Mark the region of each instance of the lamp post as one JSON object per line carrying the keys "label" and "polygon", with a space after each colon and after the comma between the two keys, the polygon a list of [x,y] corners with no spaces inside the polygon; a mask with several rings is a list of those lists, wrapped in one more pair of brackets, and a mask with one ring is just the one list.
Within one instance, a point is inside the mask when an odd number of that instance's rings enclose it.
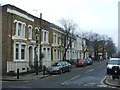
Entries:
{"label": "lamp post", "polygon": [[82,40],[82,47],[83,55],[83,59],[85,59],[86,49],[87,47],[85,45],[84,40]]}
{"label": "lamp post", "polygon": [[[40,13],[40,27],[39,31],[40,29],[39,34],[40,32],[40,38],[39,36],[40,43],[42,40],[42,13]],[[42,49],[41,42],[40,45],[40,68],[42,71],[42,52],[41,47]]]}
{"label": "lamp post", "polygon": [[38,29],[36,29],[35,34],[35,38],[36,42],[35,47],[35,63],[36,71],[36,75],[38,75],[38,37],[39,33]]}

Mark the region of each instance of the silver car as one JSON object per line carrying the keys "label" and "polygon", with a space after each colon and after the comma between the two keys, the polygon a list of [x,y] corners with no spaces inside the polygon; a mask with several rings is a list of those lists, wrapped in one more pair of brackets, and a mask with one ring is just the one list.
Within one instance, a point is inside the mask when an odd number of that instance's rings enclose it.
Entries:
{"label": "silver car", "polygon": [[114,66],[118,66],[120,71],[120,58],[110,58],[110,59],[107,64],[107,74],[112,74],[112,67]]}
{"label": "silver car", "polygon": [[51,74],[60,73],[60,74],[67,71],[70,72],[71,66],[71,64],[66,61],[62,61],[54,63],[51,67],[49,67],[46,69],[47,73]]}

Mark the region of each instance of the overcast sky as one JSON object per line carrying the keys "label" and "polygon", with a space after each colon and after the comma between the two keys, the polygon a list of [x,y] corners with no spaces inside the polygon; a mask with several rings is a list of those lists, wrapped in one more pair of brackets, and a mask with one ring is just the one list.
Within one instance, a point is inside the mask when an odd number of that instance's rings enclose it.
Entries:
{"label": "overcast sky", "polygon": [[50,22],[58,25],[58,20],[60,20],[62,18],[68,19],[72,19],[74,22],[78,24],[82,31],[84,30],[87,31],[92,31],[101,34],[109,35],[108,36],[113,38],[114,43],[118,46],[118,1],[120,1],[120,0],[2,0],[0,1],[1,5],[10,4],[14,5],[26,11],[31,14],[39,17],[39,13],[42,13],[43,15],[43,19],[44,19]]}

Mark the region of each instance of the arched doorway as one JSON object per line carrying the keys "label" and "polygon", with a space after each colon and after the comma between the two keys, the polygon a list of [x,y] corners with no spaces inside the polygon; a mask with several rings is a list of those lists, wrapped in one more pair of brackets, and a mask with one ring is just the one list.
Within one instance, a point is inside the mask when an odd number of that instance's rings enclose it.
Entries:
{"label": "arched doorway", "polygon": [[29,66],[32,66],[33,64],[33,49],[31,45],[29,48]]}

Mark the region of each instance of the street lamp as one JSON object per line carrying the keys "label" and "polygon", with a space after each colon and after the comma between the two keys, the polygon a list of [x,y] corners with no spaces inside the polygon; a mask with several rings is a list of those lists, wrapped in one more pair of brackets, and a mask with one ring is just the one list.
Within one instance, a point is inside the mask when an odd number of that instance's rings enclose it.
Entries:
{"label": "street lamp", "polygon": [[85,44],[83,39],[82,42],[82,47],[83,55],[83,59],[85,59],[85,57],[87,46]]}
{"label": "street lamp", "polygon": [[[41,43],[42,37],[42,13],[40,13],[40,30],[39,28],[40,32],[39,30],[40,35],[39,39]],[[42,47],[40,42],[40,68],[42,71],[42,56],[41,47]]]}
{"label": "street lamp", "polygon": [[36,75],[38,75],[38,43],[39,31],[37,28],[35,31],[35,38],[36,42],[35,47],[35,63],[36,71]]}

